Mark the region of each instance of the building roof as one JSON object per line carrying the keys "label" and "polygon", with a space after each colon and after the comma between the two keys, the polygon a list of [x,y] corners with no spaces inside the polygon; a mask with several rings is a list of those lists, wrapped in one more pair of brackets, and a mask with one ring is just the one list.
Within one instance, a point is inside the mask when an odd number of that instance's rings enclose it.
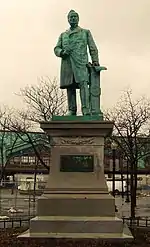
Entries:
{"label": "building roof", "polygon": [[9,157],[11,157],[15,155],[22,155],[26,149],[31,149],[35,144],[37,148],[37,146],[40,145],[46,148],[50,148],[50,143],[45,133],[35,132],[22,133],[21,131],[20,133],[9,131],[0,131],[0,163],[3,164],[1,163],[5,164],[5,163]]}

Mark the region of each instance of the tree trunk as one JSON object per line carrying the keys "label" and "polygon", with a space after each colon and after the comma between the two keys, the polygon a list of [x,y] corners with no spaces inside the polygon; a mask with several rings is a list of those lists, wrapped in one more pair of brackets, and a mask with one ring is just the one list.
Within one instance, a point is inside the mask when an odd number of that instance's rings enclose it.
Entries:
{"label": "tree trunk", "polygon": [[37,160],[36,160],[34,174],[34,186],[33,190],[34,190],[33,196],[33,200],[35,203],[36,191],[36,185],[37,171]]}
{"label": "tree trunk", "polygon": [[131,174],[131,218],[135,218],[135,207],[134,192],[134,176],[135,175]]}
{"label": "tree trunk", "polygon": [[135,179],[136,181],[135,174],[135,163],[133,162],[131,162],[131,218],[135,218],[135,214],[136,200],[136,188]]}
{"label": "tree trunk", "polygon": [[[129,195],[129,162],[127,159],[127,179],[126,183],[127,187],[126,191],[127,195],[126,200],[127,203],[130,202]],[[130,180],[131,182],[131,178],[130,176]],[[131,185],[131,184],[130,183],[130,185]]]}
{"label": "tree trunk", "polygon": [[136,168],[135,175],[135,189],[134,194],[135,192],[134,199],[135,201],[134,202],[136,208],[137,200],[136,202],[136,198],[137,184],[137,170]]}
{"label": "tree trunk", "polygon": [[36,158],[35,164],[34,177],[34,185],[33,198],[33,216],[35,213],[35,205],[36,199],[35,201],[36,197],[36,189],[37,175],[38,161]]}
{"label": "tree trunk", "polygon": [[122,193],[122,198],[124,198],[124,182],[123,169],[123,160],[121,156],[119,156],[119,165],[121,173],[121,179]]}

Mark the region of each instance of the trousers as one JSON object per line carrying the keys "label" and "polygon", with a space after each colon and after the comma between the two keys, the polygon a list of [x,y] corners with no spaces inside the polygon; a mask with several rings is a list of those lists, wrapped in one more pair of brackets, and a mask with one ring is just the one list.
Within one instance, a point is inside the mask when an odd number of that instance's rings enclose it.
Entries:
{"label": "trousers", "polygon": [[[81,106],[82,110],[82,114],[84,115],[88,115],[90,114],[89,111],[89,93],[88,82],[84,81],[85,82],[80,82],[78,86],[79,86],[80,94]],[[76,115],[77,109],[76,92],[76,87],[74,86],[67,88],[67,93],[68,105],[69,111],[73,114],[71,115]]]}

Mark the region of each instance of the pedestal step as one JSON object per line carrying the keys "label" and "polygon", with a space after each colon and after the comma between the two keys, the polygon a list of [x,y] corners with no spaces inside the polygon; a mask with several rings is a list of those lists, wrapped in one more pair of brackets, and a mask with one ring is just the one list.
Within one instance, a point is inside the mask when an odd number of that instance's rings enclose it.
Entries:
{"label": "pedestal step", "polygon": [[64,241],[68,239],[71,240],[72,238],[74,242],[76,238],[78,241],[79,239],[83,240],[90,239],[100,239],[113,242],[125,241],[133,241],[133,237],[130,231],[126,225],[126,223],[123,228],[123,232],[121,233],[97,233],[91,232],[93,233],[84,233],[80,232],[74,233],[51,233],[46,232],[44,233],[31,233],[30,230],[27,231],[20,235],[19,234],[19,239],[25,240],[26,239],[48,239],[54,239],[54,238],[58,239],[63,239]]}
{"label": "pedestal step", "polygon": [[131,233],[127,234],[123,233],[39,233],[33,233],[32,235],[29,231],[25,233],[21,236],[20,234],[19,238],[45,238],[43,239],[51,238],[70,239],[96,239],[111,240],[117,240],[117,244],[119,239],[120,240],[122,241],[125,240],[132,241],[133,239],[133,235],[132,237]]}
{"label": "pedestal step", "polygon": [[123,225],[122,220],[116,217],[71,217],[61,216],[63,217],[57,216],[56,217],[50,216],[38,216],[34,218],[33,218],[30,223],[30,232],[33,233],[55,233],[53,234],[60,233],[111,233],[120,233],[120,235],[123,231]]}
{"label": "pedestal step", "polygon": [[37,210],[37,214],[40,216],[48,216],[46,215],[55,216],[87,216],[85,217],[95,216],[93,217],[99,216],[103,217],[106,216],[111,217],[115,216],[115,201],[113,197],[108,194],[77,194],[71,194],[67,193],[69,194],[50,194],[47,196],[43,196],[39,198],[38,203]]}

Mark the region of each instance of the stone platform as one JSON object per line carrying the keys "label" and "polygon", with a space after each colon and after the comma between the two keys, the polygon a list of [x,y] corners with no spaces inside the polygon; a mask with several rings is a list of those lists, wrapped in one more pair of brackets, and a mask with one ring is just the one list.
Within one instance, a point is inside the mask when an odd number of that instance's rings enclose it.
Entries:
{"label": "stone platform", "polygon": [[123,224],[122,220],[115,216],[115,198],[109,195],[104,172],[103,160],[104,158],[104,138],[112,133],[113,123],[101,121],[79,121],[77,117],[76,121],[54,121],[41,123],[41,128],[52,138],[51,161],[50,173],[44,194],[38,199],[37,213],[37,217],[33,218],[30,223],[30,230],[19,237],[24,238],[30,237],[33,238],[46,238],[87,239],[89,238],[94,239],[121,240],[132,240],[133,238],[127,226]]}

